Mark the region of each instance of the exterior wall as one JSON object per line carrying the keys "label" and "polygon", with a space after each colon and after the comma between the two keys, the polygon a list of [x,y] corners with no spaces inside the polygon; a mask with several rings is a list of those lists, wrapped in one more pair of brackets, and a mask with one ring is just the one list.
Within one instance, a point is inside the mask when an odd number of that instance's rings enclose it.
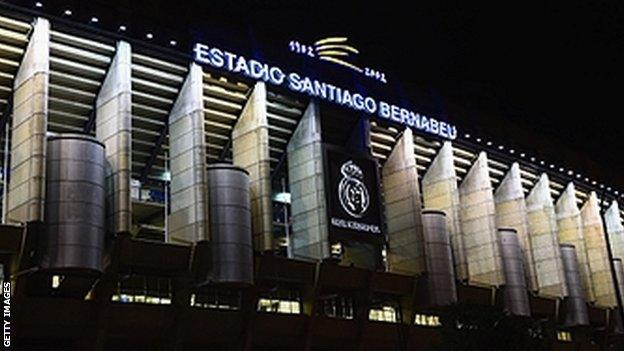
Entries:
{"label": "exterior wall", "polygon": [[594,286],[591,273],[586,245],[583,233],[583,229],[580,212],[577,206],[574,184],[569,182],[556,204],[556,209],[558,229],[558,235],[560,243],[564,243],[574,245],[577,251],[577,258],[579,266],[579,270],[585,291],[585,294],[588,301],[594,302],[596,298],[594,292]]}
{"label": "exterior wall", "polygon": [[412,275],[422,274],[426,270],[425,261],[421,212],[421,205],[413,137],[411,129],[406,128],[383,167],[382,176],[388,237],[388,248],[387,252],[388,268],[390,272]]}
{"label": "exterior wall", "polygon": [[533,253],[528,228],[527,210],[520,175],[520,169],[518,163],[513,163],[509,171],[503,179],[495,193],[496,223],[497,227],[512,228],[516,230],[517,236],[524,259],[524,266],[527,279],[527,286],[530,291],[538,291],[537,274],[533,258]]}
{"label": "exterior wall", "polygon": [[597,197],[595,192],[591,192],[589,198],[583,206],[581,210],[581,215],[583,226],[583,234],[586,245],[589,266],[591,274],[596,301],[596,305],[609,308],[617,306],[614,284],[605,236]]}
{"label": "exterior wall", "polygon": [[44,19],[38,18],[34,26],[32,35],[14,82],[13,124],[12,128],[11,159],[10,165],[11,173],[8,195],[7,210],[7,222],[21,222],[43,220],[44,216],[46,157],[46,137],[48,114],[50,27],[49,22]]}
{"label": "exterior wall", "polygon": [[497,230],[495,220],[495,206],[486,153],[482,151],[464,179],[460,187],[461,221],[462,234],[464,239],[470,284],[482,286],[498,286],[505,283],[497,235]]}
{"label": "exterior wall", "polygon": [[292,251],[295,258],[304,258],[321,260],[329,257],[329,240],[328,235],[323,162],[323,153],[321,141],[321,130],[320,117],[317,105],[312,101],[308,106],[287,147],[288,157],[288,176],[291,195],[292,227]]}
{"label": "exterior wall", "polygon": [[536,276],[538,291],[538,295],[545,297],[556,298],[560,298],[566,296],[568,291],[564,274],[561,253],[559,246],[558,233],[556,217],[551,195],[548,176],[546,174],[542,174],[526,199],[527,211],[528,229],[532,246],[533,257],[536,270]]}
{"label": "exterior wall", "polygon": [[449,142],[445,142],[422,179],[422,188],[424,208],[439,210],[445,212],[448,231],[452,246],[455,270],[457,278],[464,281],[468,279],[468,268],[465,255],[464,242],[461,232],[459,217],[460,217],[459,192],[457,185],[457,179],[453,162],[453,157],[452,144]]}
{"label": "exterior wall", "polygon": [[209,240],[208,183],[206,164],[206,145],[204,128],[202,67],[192,63],[190,69],[169,117],[169,131],[171,167],[171,214],[169,218],[169,237],[172,242],[188,244],[203,240]]}
{"label": "exterior wall", "polygon": [[257,251],[270,251],[274,250],[272,221],[271,176],[269,142],[266,97],[266,88],[264,83],[258,82],[255,86],[232,132],[232,143],[233,163],[243,168],[249,172],[252,219],[252,232],[254,247]]}
{"label": "exterior wall", "polygon": [[618,258],[624,260],[624,227],[620,216],[620,212],[617,201],[613,201],[611,205],[605,213],[604,218],[607,229],[607,232],[609,236],[609,240],[612,252],[614,258]]}
{"label": "exterior wall", "polygon": [[96,138],[105,145],[105,152],[107,163],[107,197],[109,213],[109,228],[115,233],[130,233],[132,223],[130,183],[131,175],[132,138],[131,65],[131,46],[125,42],[118,42],[117,50],[103,83],[96,101]]}

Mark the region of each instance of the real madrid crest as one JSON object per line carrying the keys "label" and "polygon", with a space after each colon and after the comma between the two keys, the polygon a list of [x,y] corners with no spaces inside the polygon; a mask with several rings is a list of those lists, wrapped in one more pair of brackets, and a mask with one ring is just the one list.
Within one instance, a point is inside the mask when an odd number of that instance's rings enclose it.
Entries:
{"label": "real madrid crest", "polygon": [[363,181],[364,176],[360,167],[350,160],[341,165],[340,171],[342,176],[338,186],[338,195],[339,201],[343,209],[351,216],[357,218],[361,218],[366,212],[370,203],[369,191]]}

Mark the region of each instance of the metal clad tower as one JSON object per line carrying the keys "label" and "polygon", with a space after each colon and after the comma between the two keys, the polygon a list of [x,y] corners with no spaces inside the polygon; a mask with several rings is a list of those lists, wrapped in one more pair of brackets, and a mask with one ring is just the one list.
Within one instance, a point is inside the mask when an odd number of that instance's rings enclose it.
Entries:
{"label": "metal clad tower", "polygon": [[41,267],[51,269],[83,269],[97,271],[102,271],[102,253],[104,248],[105,228],[105,154],[103,145],[90,136],[75,134],[63,134],[48,138],[48,151],[46,185],[45,221],[47,226],[46,237],[40,243],[42,251]]}
{"label": "metal clad tower", "polygon": [[445,215],[443,211],[423,209],[422,216],[425,250],[427,279],[429,298],[429,304],[433,306],[440,306],[449,305],[457,302],[457,295],[450,240],[448,235]]}
{"label": "metal clad tower", "polygon": [[504,289],[505,305],[505,310],[512,315],[521,316],[530,316],[530,308],[523,261],[523,255],[521,251],[519,240],[515,229],[505,228],[500,228],[498,231],[502,262],[505,275],[505,285]]}
{"label": "metal clad tower", "polygon": [[576,248],[570,244],[561,244],[560,248],[566,279],[568,294],[564,300],[567,312],[565,316],[565,320],[564,325],[569,327],[589,325],[589,320],[587,306],[585,299],[585,292],[579,270]]}
{"label": "metal clad tower", "polygon": [[253,253],[251,229],[251,217],[249,187],[249,178],[246,171],[238,167],[228,164],[212,164],[208,166],[210,217],[210,230],[211,236],[210,245],[212,254],[208,280],[222,283],[253,284]]}

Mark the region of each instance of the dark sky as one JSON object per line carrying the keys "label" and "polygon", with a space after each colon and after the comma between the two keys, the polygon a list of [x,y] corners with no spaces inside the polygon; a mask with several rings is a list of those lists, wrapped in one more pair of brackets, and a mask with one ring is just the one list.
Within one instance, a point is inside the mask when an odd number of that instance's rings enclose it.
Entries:
{"label": "dark sky", "polygon": [[114,28],[121,22],[131,23],[131,35],[142,36],[145,30],[155,30],[154,42],[166,45],[170,37],[178,38],[180,50],[186,50],[197,30],[225,35],[230,30],[249,41],[270,38],[300,37],[312,40],[333,34],[350,36],[361,51],[363,60],[384,70],[412,96],[419,110],[455,123],[463,131],[512,146],[562,167],[574,170],[624,190],[624,124],[620,120],[624,114],[622,106],[624,67],[624,1],[523,2],[514,5],[507,1],[480,6],[465,2],[450,3],[410,1],[354,1],[326,0],[236,1],[232,0],[176,1],[144,0],[76,1],[43,1],[47,11],[60,13],[63,7],[73,7],[74,19],[85,23],[94,14],[101,18],[99,27]]}

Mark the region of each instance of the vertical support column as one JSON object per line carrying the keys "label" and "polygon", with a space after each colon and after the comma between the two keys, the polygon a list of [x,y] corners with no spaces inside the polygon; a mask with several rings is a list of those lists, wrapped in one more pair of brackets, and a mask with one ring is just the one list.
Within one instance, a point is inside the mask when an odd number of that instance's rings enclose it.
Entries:
{"label": "vertical support column", "polygon": [[589,198],[580,210],[583,226],[583,234],[586,246],[588,261],[592,279],[596,301],[596,305],[609,308],[617,306],[613,277],[603,227],[598,200],[595,192],[592,191]]}
{"label": "vertical support column", "polygon": [[382,178],[384,193],[386,221],[387,225],[389,246],[387,255],[389,272],[411,275],[420,275],[426,270],[425,263],[420,194],[414,149],[413,135],[411,129],[406,128],[383,167]]}
{"label": "vertical support column", "polygon": [[610,206],[605,213],[604,218],[611,247],[613,256],[615,258],[624,259],[624,227],[622,224],[619,207],[617,201],[614,200]]}
{"label": "vertical support column", "polygon": [[486,152],[481,152],[464,179],[460,187],[461,221],[462,234],[464,238],[466,256],[469,272],[469,283],[484,286],[498,286],[505,283],[502,267],[502,263],[497,237],[497,231],[495,219],[495,208],[493,192],[489,172]]}
{"label": "vertical support column", "polygon": [[23,222],[40,220],[44,219],[43,211],[45,199],[45,187],[46,139],[48,112],[49,71],[50,27],[48,20],[38,18],[34,25],[33,32],[14,82],[12,142],[10,167],[11,171],[7,205],[7,222]]}
{"label": "vertical support column", "polygon": [[560,298],[567,295],[567,289],[558,237],[556,217],[549,186],[549,178],[544,172],[526,198],[528,227],[536,272],[536,278],[539,296],[551,298]]}
{"label": "vertical support column", "polygon": [[293,254],[295,258],[304,258],[320,260],[330,257],[327,211],[325,198],[326,194],[324,181],[323,156],[321,133],[321,122],[318,107],[315,102],[310,102],[287,147],[288,157],[288,170],[289,186],[291,194],[291,206],[293,227],[292,240]]}
{"label": "vertical support column", "polygon": [[185,80],[169,116],[169,132],[171,176],[171,213],[169,220],[170,242],[189,244],[204,240],[209,240],[208,183],[206,160],[206,145],[204,128],[203,97],[203,75],[201,67],[193,63]]}
{"label": "vertical support column", "polygon": [[519,164],[514,162],[509,171],[505,176],[495,193],[496,224],[498,228],[512,228],[516,230],[517,236],[524,259],[524,265],[528,288],[532,291],[538,291],[537,275],[533,258],[533,253],[528,228],[527,210],[524,196],[524,192],[521,181]]}
{"label": "vertical support column", "polygon": [[232,145],[233,163],[243,168],[249,172],[250,190],[252,217],[252,233],[255,251],[270,251],[274,250],[272,220],[271,179],[267,109],[267,98],[265,83],[257,82],[232,132]]}
{"label": "vertical support column", "polygon": [[594,302],[596,298],[594,292],[591,273],[583,232],[581,217],[577,204],[574,184],[570,182],[561,195],[556,204],[556,210],[558,230],[558,236],[560,243],[570,244],[576,247],[579,270],[585,291],[585,295],[589,302]]}
{"label": "vertical support column", "polygon": [[448,233],[451,241],[453,252],[455,271],[458,279],[464,281],[468,279],[468,270],[465,253],[464,244],[464,240],[461,234],[460,221],[460,212],[459,191],[457,185],[457,180],[453,160],[452,144],[449,142],[445,142],[422,179],[422,188],[424,207],[428,209],[435,209],[445,212]]}
{"label": "vertical support column", "polygon": [[98,140],[105,144],[105,151],[107,163],[107,174],[108,192],[107,196],[110,227],[115,234],[130,233],[132,223],[131,208],[132,204],[130,191],[132,142],[131,81],[131,45],[120,40],[117,45],[117,50],[103,83],[96,101],[96,136]]}

